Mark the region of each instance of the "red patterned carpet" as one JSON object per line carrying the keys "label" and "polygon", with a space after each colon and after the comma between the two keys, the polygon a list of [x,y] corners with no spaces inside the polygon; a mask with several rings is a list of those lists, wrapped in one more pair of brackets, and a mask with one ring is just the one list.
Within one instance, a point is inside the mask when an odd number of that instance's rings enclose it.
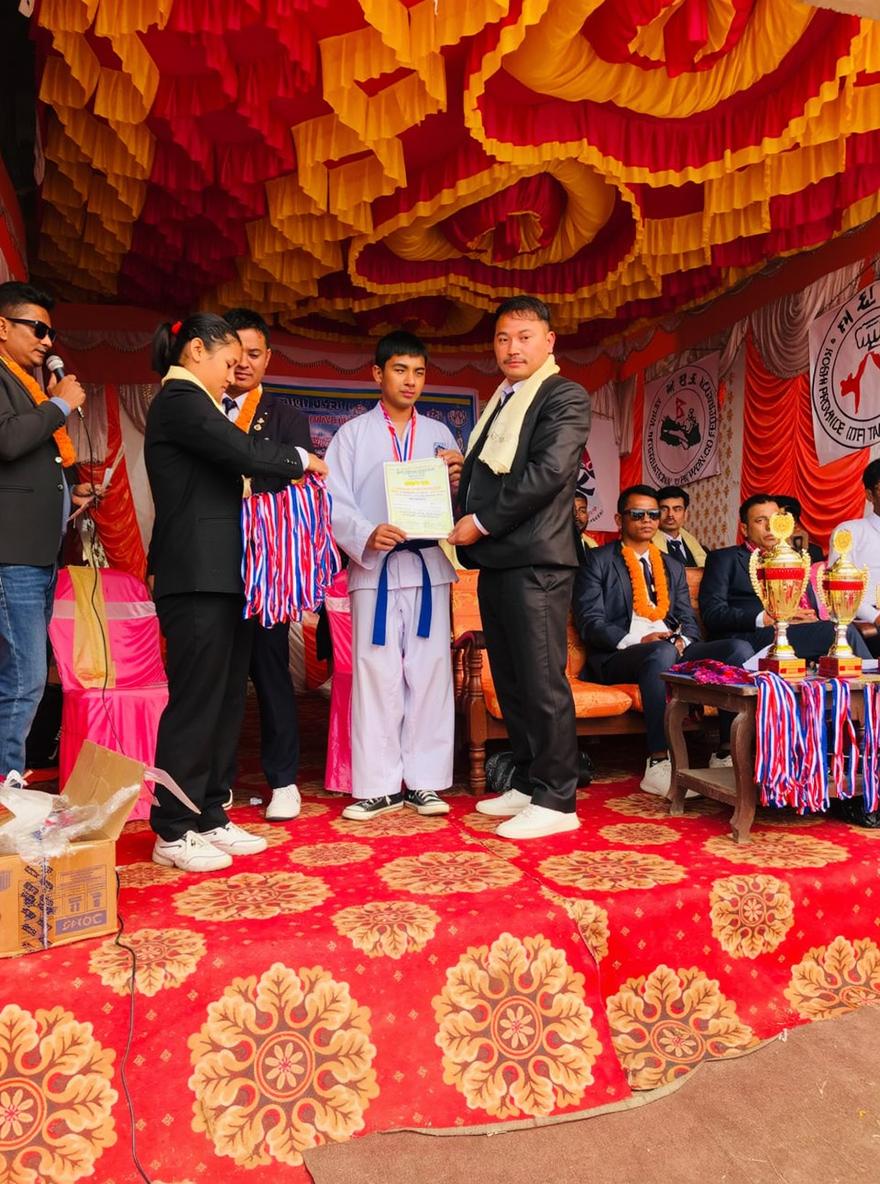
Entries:
{"label": "red patterned carpet", "polygon": [[[316,699],[305,704],[305,810],[296,823],[268,826],[255,806],[241,805],[234,818],[271,838],[268,852],[199,878],[152,865],[145,824],[130,824],[118,846],[126,936],[138,953],[134,1037],[128,1075],[134,1101],[140,1158],[153,1182],[308,1180],[301,1153],[322,1142],[401,1127],[453,1130],[588,1112],[672,1081],[708,1057],[737,1056],[788,1026],[839,1015],[880,999],[880,834],[830,822],[761,816],[750,845],[737,848],[727,837],[727,810],[701,799],[684,818],[670,818],[626,770],[600,769],[603,781],[581,795],[579,833],[519,846],[495,839],[469,796],[457,794],[450,819],[420,819],[407,810],[363,826],[339,818],[340,803],[317,790],[323,707]],[[97,939],[4,963],[0,1039],[0,1184],[64,1184],[91,1176],[105,1184],[133,1182],[129,1121],[118,1070],[128,1031],[130,958],[110,940]],[[247,738],[241,801],[260,783]]]}

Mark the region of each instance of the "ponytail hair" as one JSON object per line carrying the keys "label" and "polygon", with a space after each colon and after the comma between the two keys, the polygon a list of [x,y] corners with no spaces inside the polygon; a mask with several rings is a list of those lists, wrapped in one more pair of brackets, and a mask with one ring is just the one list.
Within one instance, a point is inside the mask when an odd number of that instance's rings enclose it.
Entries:
{"label": "ponytail hair", "polygon": [[152,353],[152,369],[163,377],[170,367],[178,364],[186,344],[199,337],[210,350],[231,340],[238,340],[236,331],[224,318],[212,313],[196,313],[178,322],[161,324],[154,333]]}

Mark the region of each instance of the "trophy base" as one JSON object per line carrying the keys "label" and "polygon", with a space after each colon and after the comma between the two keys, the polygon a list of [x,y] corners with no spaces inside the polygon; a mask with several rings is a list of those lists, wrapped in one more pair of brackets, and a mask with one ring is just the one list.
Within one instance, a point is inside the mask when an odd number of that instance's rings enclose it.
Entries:
{"label": "trophy base", "polygon": [[819,660],[819,673],[822,677],[831,678],[859,678],[862,673],[862,659],[856,656],[849,656],[841,657],[829,655],[824,655]]}
{"label": "trophy base", "polygon": [[796,657],[785,657],[781,658],[769,656],[759,660],[759,670],[772,672],[787,680],[803,679],[806,675],[806,660]]}

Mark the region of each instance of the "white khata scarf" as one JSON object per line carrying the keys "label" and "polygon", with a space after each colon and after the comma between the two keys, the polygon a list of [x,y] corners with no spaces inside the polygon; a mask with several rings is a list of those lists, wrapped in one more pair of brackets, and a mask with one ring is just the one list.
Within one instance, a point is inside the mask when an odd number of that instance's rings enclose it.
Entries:
{"label": "white khata scarf", "polygon": [[[497,476],[509,473],[515,456],[524,419],[542,383],[548,378],[558,373],[560,369],[552,353],[542,366],[511,395],[507,399],[495,420],[480,453],[480,458]],[[505,379],[498,387],[490,399],[469,438],[467,452],[469,453],[481,436],[486,424],[492,416],[508,383]]]}

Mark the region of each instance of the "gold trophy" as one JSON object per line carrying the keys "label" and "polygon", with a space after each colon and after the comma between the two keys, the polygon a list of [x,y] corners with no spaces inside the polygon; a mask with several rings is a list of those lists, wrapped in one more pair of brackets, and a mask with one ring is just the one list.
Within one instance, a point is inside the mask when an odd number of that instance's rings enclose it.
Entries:
{"label": "gold trophy", "polygon": [[830,568],[822,567],[818,572],[817,587],[822,600],[836,626],[836,638],[828,654],[820,658],[819,673],[826,677],[848,678],[859,677],[862,670],[862,659],[854,655],[846,635],[848,626],[854,618],[863,597],[869,576],[868,568],[856,568],[848,558],[852,545],[852,534],[846,527],[836,531],[832,539],[832,549],[838,553],[838,558]]}
{"label": "gold trophy", "polygon": [[777,542],[769,552],[762,554],[756,550],[751,555],[749,569],[751,583],[766,612],[775,619],[775,640],[768,656],[760,660],[759,669],[772,671],[787,679],[804,678],[806,671],[805,661],[797,657],[787,637],[788,624],[797,611],[809,579],[810,561],[808,553],[796,551],[787,543],[794,529],[794,519],[790,513],[775,513],[770,520],[770,530]]}

